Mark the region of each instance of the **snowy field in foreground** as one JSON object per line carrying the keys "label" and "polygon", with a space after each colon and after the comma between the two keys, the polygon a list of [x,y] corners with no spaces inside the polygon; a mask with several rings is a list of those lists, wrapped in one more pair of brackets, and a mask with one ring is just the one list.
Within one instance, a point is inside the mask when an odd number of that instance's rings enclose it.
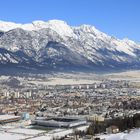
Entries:
{"label": "snowy field in foreground", "polygon": [[[26,139],[31,140],[52,140],[54,138],[60,138],[65,136],[66,135],[73,133],[73,129],[56,129],[49,132],[47,132],[42,130],[38,130],[23,128],[15,128],[8,126],[10,127],[1,127],[0,134],[0,140],[26,140]],[[81,126],[76,129],[83,131],[86,130],[89,126],[90,125],[84,125],[86,126]]]}
{"label": "snowy field in foreground", "polygon": [[103,135],[99,137],[102,139],[106,138],[104,139],[106,140],[140,140],[140,129],[136,129],[134,130],[133,130],[129,133],[119,133],[117,134]]}

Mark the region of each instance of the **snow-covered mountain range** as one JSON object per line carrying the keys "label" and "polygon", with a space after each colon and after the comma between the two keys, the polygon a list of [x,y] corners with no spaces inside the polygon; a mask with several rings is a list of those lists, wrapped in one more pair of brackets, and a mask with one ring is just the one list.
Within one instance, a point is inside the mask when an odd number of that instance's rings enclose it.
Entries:
{"label": "snow-covered mountain range", "polygon": [[35,21],[30,24],[18,24],[10,22],[6,22],[0,21],[0,66],[8,66],[16,68],[16,67],[21,68],[31,68],[40,69],[69,70],[103,70],[112,69],[116,70],[131,69],[140,69],[140,45],[128,39],[120,40],[114,37],[108,35],[98,30],[93,26],[87,25],[83,25],[76,27],[69,26],[66,22],[58,20],[51,20],[47,22],[41,21]]}

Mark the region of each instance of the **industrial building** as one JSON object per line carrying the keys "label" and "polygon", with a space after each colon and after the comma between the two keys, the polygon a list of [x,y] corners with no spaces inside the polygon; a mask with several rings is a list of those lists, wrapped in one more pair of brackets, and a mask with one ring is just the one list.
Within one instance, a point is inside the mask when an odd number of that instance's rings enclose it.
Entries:
{"label": "industrial building", "polygon": [[20,120],[22,118],[20,116],[8,115],[0,115],[0,124],[7,123],[15,122]]}
{"label": "industrial building", "polygon": [[80,119],[72,117],[53,117],[55,118],[43,119],[36,119],[32,121],[33,124],[38,125],[49,127],[64,128],[69,128],[76,127],[87,124],[87,121],[84,119]]}

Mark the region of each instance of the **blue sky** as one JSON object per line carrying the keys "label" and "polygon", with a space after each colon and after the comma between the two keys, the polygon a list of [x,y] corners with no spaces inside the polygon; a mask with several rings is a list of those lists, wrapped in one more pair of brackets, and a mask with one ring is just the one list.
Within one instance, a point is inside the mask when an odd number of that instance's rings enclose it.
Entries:
{"label": "blue sky", "polygon": [[140,0],[0,0],[0,20],[16,22],[21,23],[27,23],[31,22],[35,20],[43,20],[45,21],[53,19],[58,19],[66,21],[68,24],[76,26],[78,25],[85,24],[89,24],[93,25],[98,29],[110,35],[116,36],[117,37],[121,39],[126,37],[135,41],[140,42]]}

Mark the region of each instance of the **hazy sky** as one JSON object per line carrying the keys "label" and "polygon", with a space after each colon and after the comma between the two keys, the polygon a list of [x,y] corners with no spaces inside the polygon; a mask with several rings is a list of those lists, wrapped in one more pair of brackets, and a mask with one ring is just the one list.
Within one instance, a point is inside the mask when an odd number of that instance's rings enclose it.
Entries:
{"label": "hazy sky", "polygon": [[16,22],[21,23],[27,23],[31,22],[35,20],[43,20],[45,21],[53,19],[60,19],[65,21],[69,24],[75,26],[83,24],[89,24],[93,25],[98,29],[110,35],[112,35],[122,39],[126,37],[135,41],[140,42],[140,0],[0,0],[0,20]]}

